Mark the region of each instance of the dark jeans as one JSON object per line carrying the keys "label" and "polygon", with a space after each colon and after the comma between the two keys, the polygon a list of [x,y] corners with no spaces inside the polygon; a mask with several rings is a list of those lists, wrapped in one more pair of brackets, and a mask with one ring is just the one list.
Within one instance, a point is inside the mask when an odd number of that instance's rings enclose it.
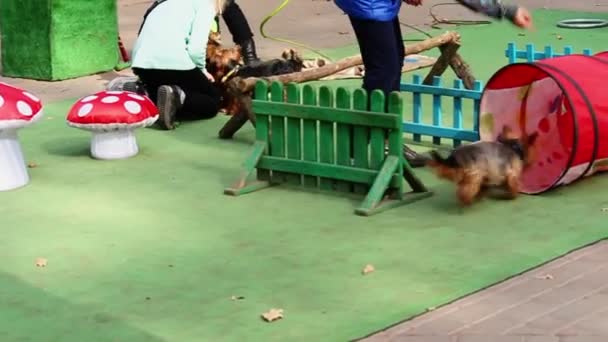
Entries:
{"label": "dark jeans", "polygon": [[[239,5],[233,0],[229,0],[226,2],[226,6],[222,14],[222,16],[226,24],[229,31],[233,37],[233,42],[238,45],[242,45],[242,43],[249,40],[253,37],[253,33],[244,14],[241,9]],[[219,22],[219,18],[216,17],[216,21]]]}
{"label": "dark jeans", "polygon": [[208,80],[201,70],[197,68],[190,70],[168,70],[146,69],[134,68],[133,70],[143,83],[151,99],[157,104],[157,94],[158,88],[162,85],[172,85],[179,86],[186,94],[185,100],[183,105],[176,115],[180,120],[208,119],[216,116],[219,110],[221,93],[219,89]]}
{"label": "dark jeans", "polygon": [[[350,21],[357,39],[365,70],[363,81],[363,87],[370,95],[373,90],[379,89],[383,91],[387,100],[390,92],[400,90],[401,72],[404,63],[405,51],[400,24],[398,17],[391,21],[385,22],[359,19],[349,16]],[[370,109],[371,97],[368,97],[368,110]],[[384,110],[388,110],[388,101],[386,100]],[[351,144],[351,150],[355,147]]]}
{"label": "dark jeans", "polygon": [[401,77],[401,71],[404,62],[405,50],[399,21],[397,17],[392,21],[384,22],[369,20],[363,20],[349,17],[358,42],[364,65],[365,71],[363,86],[369,93],[374,90],[379,89],[383,91],[387,96],[390,92],[399,90]]}

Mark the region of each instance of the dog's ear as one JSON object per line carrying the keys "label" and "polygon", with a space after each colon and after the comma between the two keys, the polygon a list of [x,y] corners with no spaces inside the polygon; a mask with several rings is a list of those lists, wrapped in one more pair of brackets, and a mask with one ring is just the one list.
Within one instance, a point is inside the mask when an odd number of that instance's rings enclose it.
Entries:
{"label": "dog's ear", "polygon": [[502,130],[501,131],[496,138],[497,141],[502,142],[508,140],[511,129],[507,126],[503,126]]}
{"label": "dog's ear", "polygon": [[527,145],[533,145],[536,141],[538,137],[538,132],[534,132],[534,133],[528,136],[527,139]]}

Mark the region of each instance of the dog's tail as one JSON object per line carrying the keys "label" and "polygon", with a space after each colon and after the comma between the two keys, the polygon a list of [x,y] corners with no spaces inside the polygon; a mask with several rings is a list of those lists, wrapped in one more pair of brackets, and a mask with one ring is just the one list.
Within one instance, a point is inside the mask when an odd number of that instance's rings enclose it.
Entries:
{"label": "dog's tail", "polygon": [[441,167],[439,166],[450,168],[457,168],[460,166],[452,156],[445,158],[439,154],[439,152],[435,150],[433,150],[429,152],[430,157],[427,161],[427,165],[431,167]]}
{"label": "dog's tail", "polygon": [[456,180],[460,172],[461,167],[453,156],[445,158],[439,154],[436,150],[429,151],[430,157],[426,163],[427,166],[433,169],[436,174],[441,178],[452,180]]}

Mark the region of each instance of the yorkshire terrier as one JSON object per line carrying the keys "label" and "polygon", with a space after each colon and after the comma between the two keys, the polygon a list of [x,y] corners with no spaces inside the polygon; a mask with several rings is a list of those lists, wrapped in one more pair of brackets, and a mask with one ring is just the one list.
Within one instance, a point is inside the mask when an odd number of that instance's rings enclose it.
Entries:
{"label": "yorkshire terrier", "polygon": [[218,33],[211,33],[207,46],[207,70],[214,77],[215,83],[222,91],[222,107],[228,115],[233,115],[243,111],[251,111],[250,104],[251,93],[242,94],[238,88],[238,82],[230,82],[250,77],[263,77],[274,76],[301,71],[304,66],[303,58],[293,49],[288,49],[283,52],[282,59],[275,59],[257,62],[249,65],[244,65],[241,53],[240,47],[237,46],[229,48],[222,47],[221,40]]}
{"label": "yorkshire terrier", "polygon": [[539,134],[535,133],[528,136],[516,136],[509,127],[505,126],[495,142],[482,141],[460,146],[452,151],[447,158],[442,157],[437,151],[431,151],[431,159],[427,162],[427,166],[431,167],[439,178],[445,179],[457,184],[457,196],[460,203],[464,206],[468,206],[488,188],[502,188],[506,190],[508,199],[515,199],[520,193],[520,181],[523,170],[531,164],[534,158],[534,144]]}

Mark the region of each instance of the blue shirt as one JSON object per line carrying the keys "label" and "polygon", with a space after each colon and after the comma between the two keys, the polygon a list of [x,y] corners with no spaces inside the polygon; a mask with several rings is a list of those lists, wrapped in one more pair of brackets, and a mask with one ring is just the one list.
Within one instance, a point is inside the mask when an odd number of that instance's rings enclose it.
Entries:
{"label": "blue shirt", "polygon": [[179,70],[190,70],[196,68],[205,69],[206,46],[211,28],[216,14],[216,0],[168,0],[157,6],[148,16],[140,34],[134,45],[132,56],[132,67],[146,69]]}
{"label": "blue shirt", "polygon": [[[391,21],[397,17],[403,0],[334,0],[337,6],[348,15],[358,19],[381,21]],[[502,0],[455,0],[459,3],[472,10],[497,19],[505,18],[512,20],[517,10],[518,6],[503,4]]]}

